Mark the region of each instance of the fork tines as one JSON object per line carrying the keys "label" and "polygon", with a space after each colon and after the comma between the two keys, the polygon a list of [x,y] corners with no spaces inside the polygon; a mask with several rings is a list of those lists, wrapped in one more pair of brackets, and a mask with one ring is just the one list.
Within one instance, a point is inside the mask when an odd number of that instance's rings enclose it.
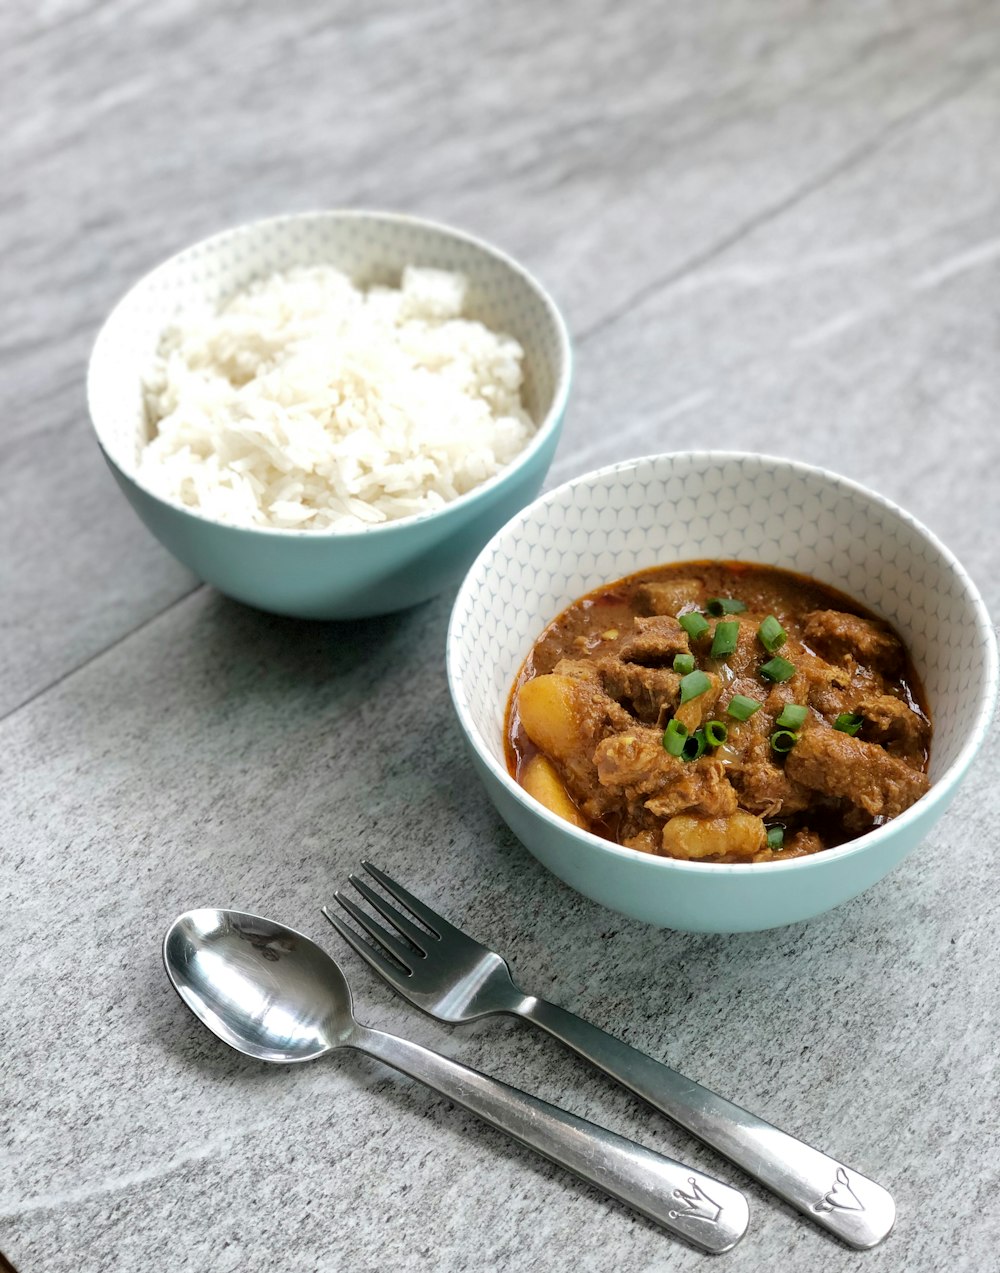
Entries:
{"label": "fork tines", "polygon": [[[361,876],[352,873],[348,878],[351,885],[406,941],[402,941],[359,906],[352,898],[339,889],[334,892],[334,899],[372,941],[366,941],[336,913],[324,905],[323,913],[355,951],[387,976],[398,975],[397,965],[408,974],[412,974],[414,961],[425,956],[427,943],[440,938],[443,930],[451,926],[395,881],[368,861],[361,861],[361,867],[378,883],[427,927],[421,928],[380,893],[376,892]],[[395,965],[386,966],[385,953],[395,961]]]}

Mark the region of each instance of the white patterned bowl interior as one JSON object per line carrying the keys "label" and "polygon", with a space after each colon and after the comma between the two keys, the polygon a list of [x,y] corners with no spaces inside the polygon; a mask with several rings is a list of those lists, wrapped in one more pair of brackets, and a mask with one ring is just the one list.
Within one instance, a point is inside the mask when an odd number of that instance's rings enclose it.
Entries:
{"label": "white patterned bowl interior", "polygon": [[[469,571],[454,606],[448,641],[449,682],[456,710],[483,781],[502,815],[531,851],[566,882],[612,908],[662,926],[699,931],[745,931],[794,922],[828,909],[872,884],[916,846],[945,808],[988,729],[997,689],[997,651],[989,616],[974,584],[951,553],[921,524],[886,499],[830,472],[768,456],[712,452],[671,454],[629,461],[578,478],[535,501],[494,536]],[[845,845],[786,863],[735,865],[679,862],[626,849],[569,826],[529,797],[506,772],[503,740],[504,710],[514,678],[541,629],[570,603],[595,587],[656,564],[710,558],[752,561],[795,570],[840,589],[893,623],[909,647],[932,709],[931,791],[896,820]]]}
{"label": "white patterned bowl interior", "polygon": [[[100,332],[91,359],[88,380],[90,414],[103,451],[120,486],[147,526],[188,567],[223,591],[260,607],[305,617],[342,618],[383,612],[419,602],[459,578],[483,543],[539,490],[557,443],[571,378],[571,356],[567,331],[556,306],[540,284],[510,257],[474,237],[430,221],[390,213],[330,211],[280,217],[231,229],[189,247],[142,278],[117,305]],[[514,334],[525,350],[523,398],[539,429],[523,452],[497,476],[439,510],[353,532],[234,527],[216,522],[145,489],[135,473],[141,448],[150,435],[140,386],[165,328],[195,302],[218,302],[272,272],[319,263],[333,264],[360,285],[397,284],[404,266],[414,264],[461,271],[469,278],[466,312],[491,327]]]}

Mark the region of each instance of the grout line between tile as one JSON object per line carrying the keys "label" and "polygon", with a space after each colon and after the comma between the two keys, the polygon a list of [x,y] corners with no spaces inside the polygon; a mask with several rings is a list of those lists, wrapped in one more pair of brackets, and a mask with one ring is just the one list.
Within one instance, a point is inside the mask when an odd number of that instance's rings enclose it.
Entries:
{"label": "grout line between tile", "polygon": [[206,587],[204,583],[199,582],[167,605],[111,642],[30,695],[0,715],[0,725],[82,671],[138,633],[151,625]]}
{"label": "grout line between tile", "polygon": [[995,69],[993,65],[985,64],[977,74],[963,76],[960,84],[950,86],[919,106],[905,113],[832,165],[826,170],[774,205],[756,214],[730,233],[663,276],[647,284],[626,301],[575,336],[575,345],[580,347],[639,308],[654,295],[667,290],[682,279],[696,272],[762,227],[794,208],[879,152],[885,144],[970,90]]}

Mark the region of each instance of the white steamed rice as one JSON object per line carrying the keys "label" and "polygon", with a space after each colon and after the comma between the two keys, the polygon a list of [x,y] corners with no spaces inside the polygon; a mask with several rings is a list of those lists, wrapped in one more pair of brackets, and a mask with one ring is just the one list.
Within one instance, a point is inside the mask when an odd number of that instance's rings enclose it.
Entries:
{"label": "white steamed rice", "polygon": [[138,476],[149,489],[210,518],[232,524],[276,528],[353,530],[439,508],[496,474],[522,450],[536,429],[521,400],[523,350],[516,340],[461,316],[467,283],[461,274],[425,268],[406,267],[399,288],[374,287],[363,292],[336,268],[320,266],[278,273],[231,298],[223,307],[185,313],[165,334],[144,389],[155,436],[141,449]]}

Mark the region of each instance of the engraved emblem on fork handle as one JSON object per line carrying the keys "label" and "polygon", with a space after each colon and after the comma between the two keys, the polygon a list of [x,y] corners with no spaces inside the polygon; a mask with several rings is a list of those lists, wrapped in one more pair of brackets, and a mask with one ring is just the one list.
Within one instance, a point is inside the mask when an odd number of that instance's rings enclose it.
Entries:
{"label": "engraved emblem on fork handle", "polygon": [[670,1210],[669,1215],[673,1218],[685,1217],[702,1219],[713,1224],[718,1223],[723,1208],[711,1199],[701,1188],[695,1176],[690,1176],[688,1182],[691,1187],[691,1194],[680,1188],[674,1190],[673,1196],[685,1204],[685,1211]]}

